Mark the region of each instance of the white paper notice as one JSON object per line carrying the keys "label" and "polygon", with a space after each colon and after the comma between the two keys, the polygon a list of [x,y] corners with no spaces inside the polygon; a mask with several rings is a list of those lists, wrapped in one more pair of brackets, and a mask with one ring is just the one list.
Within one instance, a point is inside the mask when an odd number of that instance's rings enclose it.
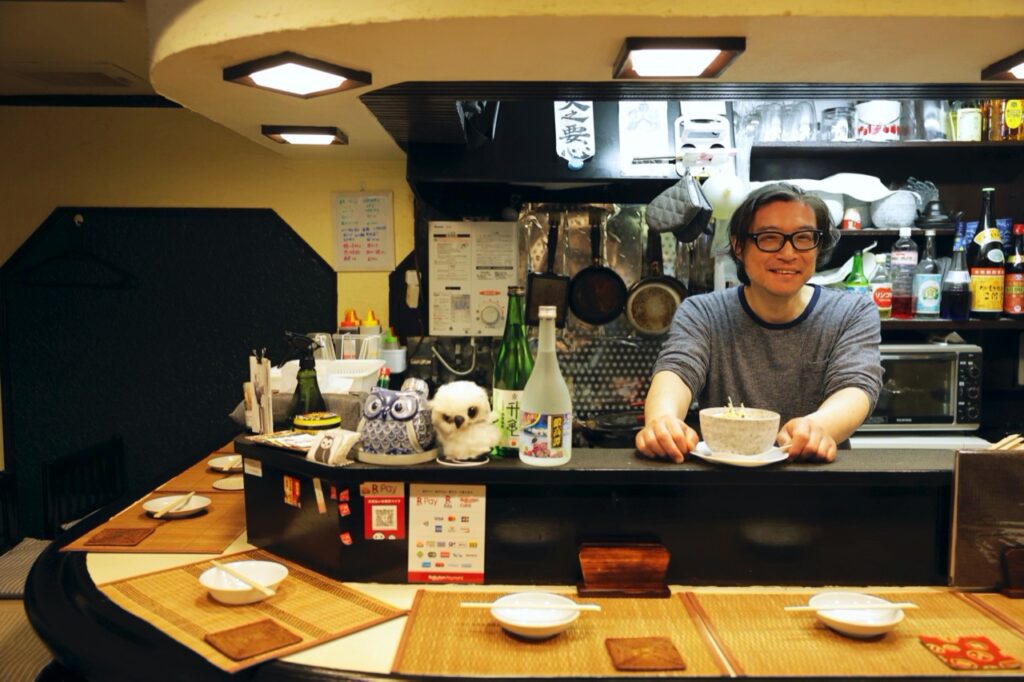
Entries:
{"label": "white paper notice", "polygon": [[633,164],[633,159],[640,157],[662,157],[670,155],[671,145],[666,101],[621,101],[619,105],[620,170],[624,176],[646,176],[663,174],[670,165]]}
{"label": "white paper notice", "polygon": [[392,196],[390,191],[373,192],[339,192],[332,195],[335,245],[335,271],[392,271],[395,265]]}
{"label": "white paper notice", "polygon": [[431,583],[484,583],[484,554],[486,485],[411,484],[409,499],[410,512],[409,529],[408,582]]}

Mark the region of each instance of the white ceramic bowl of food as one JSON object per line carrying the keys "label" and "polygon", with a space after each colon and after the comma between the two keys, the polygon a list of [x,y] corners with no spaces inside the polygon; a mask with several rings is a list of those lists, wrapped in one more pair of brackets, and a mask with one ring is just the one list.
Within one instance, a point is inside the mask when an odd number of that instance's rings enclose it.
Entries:
{"label": "white ceramic bowl of food", "polygon": [[[214,599],[226,604],[237,605],[254,603],[267,598],[262,592],[217,567],[211,567],[202,573],[199,578],[200,583],[206,588]],[[275,589],[288,575],[288,568],[278,562],[253,560],[226,562],[225,565],[262,584],[271,589]]]}
{"label": "white ceramic bowl of food", "polygon": [[713,454],[757,455],[772,448],[779,430],[780,415],[774,411],[745,407],[714,407],[700,410],[699,415],[702,439]]}
{"label": "white ceramic bowl of food", "polygon": [[[891,602],[873,595],[851,592],[830,591],[814,595],[808,602],[809,606],[819,609],[816,615],[824,624],[842,634],[857,638],[869,638],[881,636],[895,628],[904,618],[904,610],[890,607]],[[879,609],[844,609],[843,605],[873,605],[878,604]],[[827,608],[835,604],[835,608]]]}
{"label": "white ceramic bowl of food", "polygon": [[[491,615],[503,628],[516,635],[531,639],[546,639],[562,632],[578,619],[580,612],[574,608],[575,602],[561,595],[543,592],[522,592],[506,595],[494,601],[490,611]],[[551,608],[517,608],[522,606]]]}

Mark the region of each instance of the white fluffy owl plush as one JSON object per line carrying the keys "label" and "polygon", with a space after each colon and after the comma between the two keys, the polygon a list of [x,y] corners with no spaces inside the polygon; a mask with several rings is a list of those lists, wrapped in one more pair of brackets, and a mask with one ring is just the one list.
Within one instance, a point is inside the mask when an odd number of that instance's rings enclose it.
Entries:
{"label": "white fluffy owl plush", "polygon": [[424,452],[433,446],[434,432],[431,422],[425,382],[421,385],[412,385],[412,390],[406,390],[406,385],[399,391],[373,387],[363,406],[362,415],[358,427],[364,451],[377,454],[398,455]]}
{"label": "white fluffy owl plush", "polygon": [[431,402],[431,418],[439,441],[447,458],[455,460],[466,460],[488,452],[497,444],[500,436],[497,426],[492,422],[490,406],[486,391],[475,383],[467,381],[456,381],[440,387]]}

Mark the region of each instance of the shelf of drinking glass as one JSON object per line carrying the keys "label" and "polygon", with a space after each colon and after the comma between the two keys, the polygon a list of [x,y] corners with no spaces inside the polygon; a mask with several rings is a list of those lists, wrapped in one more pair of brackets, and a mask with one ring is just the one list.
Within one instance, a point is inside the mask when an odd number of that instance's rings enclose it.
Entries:
{"label": "shelf of drinking glass", "polygon": [[802,141],[760,142],[753,144],[752,153],[763,152],[782,157],[788,153],[803,155],[820,152],[829,154],[837,152],[874,153],[881,151],[912,151],[923,150],[934,151],[938,150],[987,151],[1014,149],[1024,150],[1024,140],[996,141],[953,141],[945,140],[923,141],[866,141],[862,140],[846,141]]}
{"label": "shelf of drinking glass", "polygon": [[972,319],[965,321],[956,321],[941,319],[898,319],[888,318],[881,321],[883,329],[922,330],[1024,330],[1024,319],[999,318],[995,319]]}

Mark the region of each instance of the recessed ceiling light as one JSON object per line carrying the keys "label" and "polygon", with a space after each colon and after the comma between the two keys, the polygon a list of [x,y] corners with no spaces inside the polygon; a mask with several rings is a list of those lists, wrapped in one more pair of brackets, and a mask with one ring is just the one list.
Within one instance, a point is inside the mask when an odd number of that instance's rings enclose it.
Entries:
{"label": "recessed ceiling light", "polygon": [[645,79],[715,78],[719,76],[745,48],[745,38],[627,38],[616,60],[613,72],[613,78],[632,79]]}
{"label": "recessed ceiling light", "polygon": [[1024,50],[1023,50],[998,61],[984,68],[981,73],[981,80],[1024,80]]}
{"label": "recessed ceiling light", "polygon": [[336,127],[263,125],[261,129],[262,134],[278,143],[302,145],[344,145],[348,143],[348,137]]}
{"label": "recessed ceiling light", "polygon": [[223,70],[224,80],[306,98],[314,97],[372,84],[372,75],[367,72],[359,71],[289,52],[285,52],[228,67]]}

